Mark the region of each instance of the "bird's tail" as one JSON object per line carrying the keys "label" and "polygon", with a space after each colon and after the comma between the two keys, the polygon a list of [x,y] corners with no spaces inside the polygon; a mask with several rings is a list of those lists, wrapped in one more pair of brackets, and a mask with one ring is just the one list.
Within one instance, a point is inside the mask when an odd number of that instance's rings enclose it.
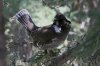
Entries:
{"label": "bird's tail", "polygon": [[31,17],[29,13],[26,9],[24,9],[20,10],[17,14],[16,12],[16,16],[15,14],[16,18],[25,28],[30,30],[35,27],[35,24],[33,22]]}

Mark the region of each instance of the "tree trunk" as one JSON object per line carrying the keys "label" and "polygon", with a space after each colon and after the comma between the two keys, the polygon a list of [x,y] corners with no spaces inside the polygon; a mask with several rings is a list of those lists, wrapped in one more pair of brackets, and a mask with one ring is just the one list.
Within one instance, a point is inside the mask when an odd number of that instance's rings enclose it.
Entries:
{"label": "tree trunk", "polygon": [[6,59],[5,61],[6,57],[6,50],[5,43],[6,45],[4,32],[5,31],[4,27],[5,25],[5,21],[3,15],[3,0],[0,0],[0,66],[6,66]]}

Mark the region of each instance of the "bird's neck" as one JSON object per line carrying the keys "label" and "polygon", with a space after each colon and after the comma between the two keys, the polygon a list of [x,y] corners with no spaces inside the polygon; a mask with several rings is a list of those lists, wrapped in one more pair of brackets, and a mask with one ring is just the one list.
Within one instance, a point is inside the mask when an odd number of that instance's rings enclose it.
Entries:
{"label": "bird's neck", "polygon": [[56,31],[58,32],[59,29],[59,32],[65,31],[66,29],[66,24],[65,23],[60,21],[61,22],[56,22],[53,24]]}
{"label": "bird's neck", "polygon": [[62,21],[58,21],[60,22],[55,22],[55,25],[62,28],[63,27],[66,25],[66,22]]}

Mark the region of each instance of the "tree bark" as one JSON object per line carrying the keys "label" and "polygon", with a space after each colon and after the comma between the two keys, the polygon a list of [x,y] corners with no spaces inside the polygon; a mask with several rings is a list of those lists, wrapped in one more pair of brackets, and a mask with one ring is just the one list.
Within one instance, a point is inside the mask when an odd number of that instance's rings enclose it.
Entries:
{"label": "tree bark", "polygon": [[0,0],[0,66],[6,66],[6,59],[5,61],[6,57],[6,50],[5,43],[6,45],[5,38],[5,33],[4,35],[5,27],[5,21],[3,15],[3,0]]}

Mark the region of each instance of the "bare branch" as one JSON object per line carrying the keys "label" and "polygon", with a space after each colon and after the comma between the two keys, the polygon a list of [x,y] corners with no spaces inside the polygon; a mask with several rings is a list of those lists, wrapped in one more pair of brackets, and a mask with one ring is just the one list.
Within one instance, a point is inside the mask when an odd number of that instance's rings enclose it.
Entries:
{"label": "bare branch", "polygon": [[[61,66],[69,60],[73,59],[74,58],[76,57],[74,56],[73,55],[74,51],[77,51],[75,50],[79,44],[80,43],[76,42],[78,44],[75,44],[75,46],[68,47],[68,49],[63,53],[50,61],[46,66]],[[73,42],[69,44],[75,43]]]}
{"label": "bare branch", "polygon": [[71,48],[70,50],[66,51],[61,55],[55,58],[50,62],[48,66],[61,66],[67,61],[71,58],[72,58],[71,54],[72,52]]}

